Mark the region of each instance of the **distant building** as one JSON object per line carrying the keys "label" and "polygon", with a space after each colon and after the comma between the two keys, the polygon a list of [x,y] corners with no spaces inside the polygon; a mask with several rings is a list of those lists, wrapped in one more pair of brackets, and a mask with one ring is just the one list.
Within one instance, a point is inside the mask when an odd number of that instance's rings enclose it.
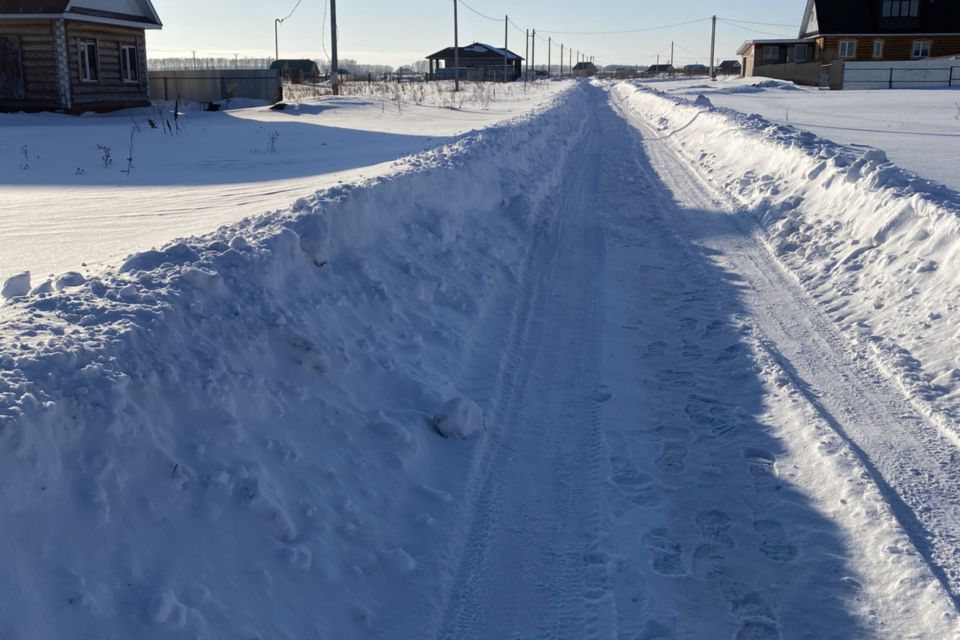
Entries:
{"label": "distant building", "polygon": [[688,75],[705,75],[709,73],[709,69],[706,65],[700,64],[691,64],[683,67],[683,72]]}
{"label": "distant building", "polygon": [[719,75],[741,75],[743,66],[739,60],[725,60],[720,63],[716,69],[716,73]]}
{"label": "distant building", "polygon": [[572,73],[574,76],[587,77],[596,75],[598,73],[598,69],[592,62],[584,61],[576,64],[573,68]]}
{"label": "distant building", "polygon": [[460,80],[485,81],[512,81],[520,78],[522,73],[521,65],[524,58],[509,50],[476,42],[468,46],[456,50],[451,46],[426,57],[430,64],[429,79],[434,80],[455,79],[455,56],[459,56]]}
{"label": "distant building", "polygon": [[280,70],[283,79],[295,84],[301,84],[305,82],[317,82],[320,77],[320,70],[315,61],[306,59],[294,59],[286,60],[282,59],[274,61],[270,66],[270,70]]}
{"label": "distant building", "polygon": [[49,110],[69,112],[103,111],[149,104],[145,29],[161,29],[162,24],[150,0],[0,0],[0,111],[36,111]]}
{"label": "distant building", "polygon": [[675,70],[672,64],[655,64],[657,65],[652,65],[646,70],[647,75],[653,76],[670,73],[673,73]]}

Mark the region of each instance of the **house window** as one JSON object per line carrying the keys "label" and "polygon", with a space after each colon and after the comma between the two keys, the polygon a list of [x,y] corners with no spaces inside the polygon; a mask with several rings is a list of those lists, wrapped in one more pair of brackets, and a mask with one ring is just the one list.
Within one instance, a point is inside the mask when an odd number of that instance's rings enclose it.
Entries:
{"label": "house window", "polygon": [[775,46],[763,46],[763,57],[764,61],[774,61],[778,59],[779,55],[779,47]]}
{"label": "house window", "polygon": [[854,58],[856,54],[856,40],[841,40],[839,43],[839,57],[844,58]]}
{"label": "house window", "polygon": [[919,40],[921,41],[914,41],[913,43],[912,58],[925,58],[930,56],[931,41]]}
{"label": "house window", "polygon": [[795,46],[795,62],[800,63],[804,63],[808,61],[808,44],[799,44]]}
{"label": "house window", "polygon": [[99,80],[99,62],[97,41],[79,41],[78,45],[79,53],[78,59],[80,80],[86,82],[95,82]]}
{"label": "house window", "polygon": [[917,17],[919,12],[919,0],[883,0],[882,5],[882,17]]}
{"label": "house window", "polygon": [[121,45],[120,50],[121,77],[124,82],[135,83],[139,81],[139,67],[138,62],[137,47],[132,45]]}
{"label": "house window", "polygon": [[874,40],[873,45],[873,59],[879,59],[883,58],[884,46],[884,40]]}

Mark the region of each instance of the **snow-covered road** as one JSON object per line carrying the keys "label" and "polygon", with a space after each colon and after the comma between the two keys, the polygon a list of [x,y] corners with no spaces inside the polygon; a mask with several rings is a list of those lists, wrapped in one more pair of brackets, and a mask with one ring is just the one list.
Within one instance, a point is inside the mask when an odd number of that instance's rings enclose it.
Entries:
{"label": "snow-covered road", "polygon": [[[662,142],[647,142],[593,89],[587,140],[568,169],[564,189],[535,237],[510,328],[502,378],[489,399],[498,428],[471,496],[471,525],[438,638],[757,638],[948,637],[955,632],[953,544],[960,520],[953,497],[960,494],[952,463],[955,447],[911,409],[896,387],[852,355],[804,293],[732,214],[736,209]],[[656,134],[634,118],[650,141]]]}

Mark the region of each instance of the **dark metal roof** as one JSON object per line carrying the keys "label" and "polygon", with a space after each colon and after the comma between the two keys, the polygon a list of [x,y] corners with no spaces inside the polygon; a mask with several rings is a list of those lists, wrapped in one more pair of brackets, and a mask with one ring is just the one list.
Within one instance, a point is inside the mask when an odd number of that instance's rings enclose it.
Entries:
{"label": "dark metal roof", "polygon": [[0,0],[0,14],[61,14],[66,10],[69,0]]}
{"label": "dark metal roof", "polygon": [[318,73],[319,69],[317,65],[313,60],[305,59],[281,59],[275,61],[270,65],[270,69],[291,70],[297,70],[303,73]]}
{"label": "dark metal roof", "polygon": [[[506,57],[509,60],[522,60],[523,58],[515,53],[507,49],[493,47],[493,46],[476,42],[468,46],[459,48],[459,56],[461,59],[494,58],[502,59]],[[426,58],[432,60],[446,60],[454,58],[454,47],[448,47],[442,50],[428,56]]]}
{"label": "dark metal roof", "polygon": [[[960,33],[960,3],[955,0],[921,0],[917,18],[883,18],[882,13],[882,0],[808,0],[799,36],[858,34],[886,34],[907,33],[911,34],[938,33]],[[815,28],[811,28],[811,19],[814,15],[816,19]]]}
{"label": "dark metal roof", "polygon": [[[38,15],[63,16],[67,17],[76,16],[80,19],[85,16],[99,19],[147,25],[162,26],[150,0],[142,0],[139,4],[142,12],[135,14],[124,13],[93,7],[70,6],[70,0],[0,0],[0,16],[7,15]],[[96,5],[97,1],[87,3]]]}

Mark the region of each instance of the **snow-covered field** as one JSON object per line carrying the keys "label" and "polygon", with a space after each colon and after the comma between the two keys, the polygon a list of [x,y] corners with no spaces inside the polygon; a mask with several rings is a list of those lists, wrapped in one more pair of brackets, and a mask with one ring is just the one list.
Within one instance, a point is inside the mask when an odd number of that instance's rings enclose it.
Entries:
{"label": "snow-covered field", "polygon": [[[470,131],[513,118],[549,102],[566,85],[562,82],[504,86],[496,96],[476,97],[466,82],[461,108],[439,108],[441,93],[431,92],[420,105],[393,101],[390,96],[327,98],[276,112],[255,105],[212,114],[188,107],[179,121],[181,130],[176,136],[166,132],[163,121],[175,127],[172,102],[160,112],[150,109],[77,117],[43,114],[0,114],[0,278],[28,269],[36,281],[67,270],[98,269],[127,255],[182,236],[205,233],[248,216],[288,207],[293,201],[326,187],[392,172],[396,159],[450,142]],[[111,163],[106,167],[101,147],[109,147]],[[132,156],[132,170],[125,172]]]}
{"label": "snow-covered field", "polygon": [[[805,131],[635,83],[554,85],[495,114],[400,105],[354,97],[274,113],[252,108],[223,114],[190,113],[181,139],[155,132],[157,184],[139,160],[120,191],[100,172],[85,187],[41,178],[74,162],[58,158],[31,183],[2,190],[54,200],[58,192],[115,194],[114,214],[141,188],[148,202],[179,198],[185,215],[154,236],[162,215],[148,214],[141,225],[113,214],[82,234],[71,259],[115,266],[9,283],[0,318],[0,638],[39,640],[70,638],[513,638],[642,639],[960,638],[959,374],[960,195],[902,170],[877,150],[838,145]],[[74,148],[87,148],[104,129],[129,134],[129,124],[92,117],[89,130],[48,116],[9,116],[2,145],[59,126]],[[120,237],[108,252],[98,240],[112,224],[145,235]],[[286,130],[274,150],[248,148],[266,132]],[[208,228],[188,215],[191,197],[206,203]],[[204,134],[189,156],[174,159],[183,136]],[[137,250],[200,230],[211,230],[152,250]]]}
{"label": "snow-covered field", "polygon": [[960,191],[960,93],[960,89],[877,91],[826,91],[763,78],[721,78],[719,82],[700,80],[655,83],[656,88],[678,96],[693,98],[700,94],[707,95],[715,105],[760,115],[765,119],[778,124],[787,124],[839,143],[883,150],[897,166]]}

